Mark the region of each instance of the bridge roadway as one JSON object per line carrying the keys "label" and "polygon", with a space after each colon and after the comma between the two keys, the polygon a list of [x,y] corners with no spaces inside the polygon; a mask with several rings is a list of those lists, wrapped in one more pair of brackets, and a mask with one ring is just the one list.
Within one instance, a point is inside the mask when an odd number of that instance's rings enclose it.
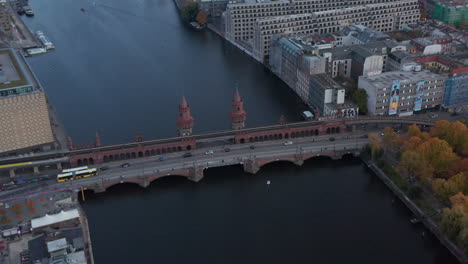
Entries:
{"label": "bridge roadway", "polygon": [[[195,182],[202,179],[204,169],[238,164],[242,165],[245,171],[254,174],[264,165],[276,161],[289,161],[297,165],[302,165],[303,161],[314,156],[328,156],[334,159],[338,159],[347,154],[357,155],[362,148],[368,143],[368,138],[363,138],[363,134],[347,134],[336,135],[334,141],[330,141],[328,136],[321,136],[314,138],[299,138],[292,140],[293,144],[285,145],[286,140],[267,141],[255,144],[255,148],[251,149],[249,144],[229,145],[230,151],[226,152],[224,145],[213,148],[204,148],[191,151],[193,156],[184,158],[182,152],[167,154],[165,161],[159,161],[159,156],[144,157],[128,161],[110,162],[105,164],[108,169],[100,172],[98,176],[77,180],[59,183],[52,179],[46,182],[28,183],[17,189],[1,192],[0,200],[36,193],[58,190],[66,188],[85,189],[90,189],[96,192],[103,192],[107,188],[118,183],[129,182],[138,184],[143,187],[148,186],[153,180],[167,176],[184,176]],[[126,168],[120,167],[123,162],[129,162],[130,166]],[[213,154],[204,154],[209,150],[214,150]]]}

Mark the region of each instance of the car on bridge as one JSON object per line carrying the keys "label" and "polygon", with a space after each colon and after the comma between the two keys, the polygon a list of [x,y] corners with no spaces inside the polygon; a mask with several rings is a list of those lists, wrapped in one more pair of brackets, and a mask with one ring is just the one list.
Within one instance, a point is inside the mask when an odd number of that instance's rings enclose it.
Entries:
{"label": "car on bridge", "polygon": [[213,150],[209,150],[205,152],[205,155],[209,155],[214,153],[214,151]]}

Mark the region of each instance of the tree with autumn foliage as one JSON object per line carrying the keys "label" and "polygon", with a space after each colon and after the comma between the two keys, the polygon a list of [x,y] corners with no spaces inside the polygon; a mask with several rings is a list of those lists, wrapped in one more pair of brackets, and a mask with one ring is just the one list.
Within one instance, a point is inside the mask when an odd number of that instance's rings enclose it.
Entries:
{"label": "tree with autumn foliage", "polygon": [[434,137],[438,137],[448,142],[449,145],[458,153],[464,155],[468,155],[468,129],[465,124],[458,121],[451,123],[445,120],[440,120],[435,124],[431,130],[430,134]]}
{"label": "tree with autumn foliage", "polygon": [[204,25],[207,24],[208,20],[207,19],[207,15],[202,9],[201,12],[200,10],[196,16],[196,21],[200,24]]}
{"label": "tree with autumn foliage", "polygon": [[374,160],[380,156],[382,152],[382,148],[380,140],[377,134],[371,133],[368,137],[369,141],[369,145],[371,150],[371,156]]}
{"label": "tree with autumn foliage", "polygon": [[443,211],[441,223],[440,224],[441,228],[445,233],[452,241],[456,241],[458,246],[466,253],[468,253],[468,197],[462,193],[457,193],[450,198],[451,208],[447,208]]}
{"label": "tree with autumn foliage", "polygon": [[424,142],[416,148],[416,152],[420,154],[424,160],[434,168],[434,173],[438,176],[448,177],[447,173],[452,166],[457,162],[459,162],[460,158],[452,149],[447,142],[438,138],[431,138]]}
{"label": "tree with autumn foliage", "polygon": [[458,193],[468,193],[468,176],[462,172],[453,176],[448,179],[438,178],[433,181],[432,186],[433,190],[440,199],[446,202],[450,200],[448,199]]}
{"label": "tree with autumn foliage", "polygon": [[408,133],[407,131],[408,137],[412,138],[410,137],[420,137],[422,132],[421,131],[419,127],[415,124],[412,125],[408,127]]}
{"label": "tree with autumn foliage", "polygon": [[433,167],[429,164],[427,162],[420,154],[414,151],[408,150],[402,153],[402,155],[399,163],[397,169],[398,172],[402,174],[408,178],[416,177],[425,182],[432,178],[434,171]]}

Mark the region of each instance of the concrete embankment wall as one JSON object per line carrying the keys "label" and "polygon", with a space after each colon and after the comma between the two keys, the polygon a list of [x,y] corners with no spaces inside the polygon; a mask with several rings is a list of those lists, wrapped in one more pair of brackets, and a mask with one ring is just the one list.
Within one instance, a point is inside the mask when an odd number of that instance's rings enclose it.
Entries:
{"label": "concrete embankment wall", "polygon": [[468,259],[458,247],[453,243],[443,234],[439,228],[436,223],[429,218],[424,218],[425,214],[410,198],[406,196],[404,192],[397,187],[390,178],[386,176],[384,172],[373,163],[373,162],[362,159],[365,164],[373,171],[375,175],[381,179],[385,184],[412,212],[415,216],[419,218],[423,218],[422,222],[426,228],[430,230],[449,251],[457,258],[459,262],[464,264],[468,263]]}

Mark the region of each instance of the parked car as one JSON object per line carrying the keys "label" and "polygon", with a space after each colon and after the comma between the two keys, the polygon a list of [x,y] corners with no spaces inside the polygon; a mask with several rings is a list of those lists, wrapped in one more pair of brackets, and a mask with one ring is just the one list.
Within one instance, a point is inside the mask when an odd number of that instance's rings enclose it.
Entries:
{"label": "parked car", "polygon": [[282,144],[286,146],[287,145],[291,145],[294,143],[292,141],[288,141]]}
{"label": "parked car", "polygon": [[124,163],[120,165],[120,167],[125,168],[129,167],[131,165],[128,163]]}
{"label": "parked car", "polygon": [[186,153],[181,157],[185,158],[192,157],[192,155],[189,151],[188,153]]}
{"label": "parked car", "polygon": [[166,159],[163,157],[159,157],[159,161],[164,161]]}
{"label": "parked car", "polygon": [[209,155],[214,153],[214,151],[213,150],[209,150],[205,152],[205,155]]}

